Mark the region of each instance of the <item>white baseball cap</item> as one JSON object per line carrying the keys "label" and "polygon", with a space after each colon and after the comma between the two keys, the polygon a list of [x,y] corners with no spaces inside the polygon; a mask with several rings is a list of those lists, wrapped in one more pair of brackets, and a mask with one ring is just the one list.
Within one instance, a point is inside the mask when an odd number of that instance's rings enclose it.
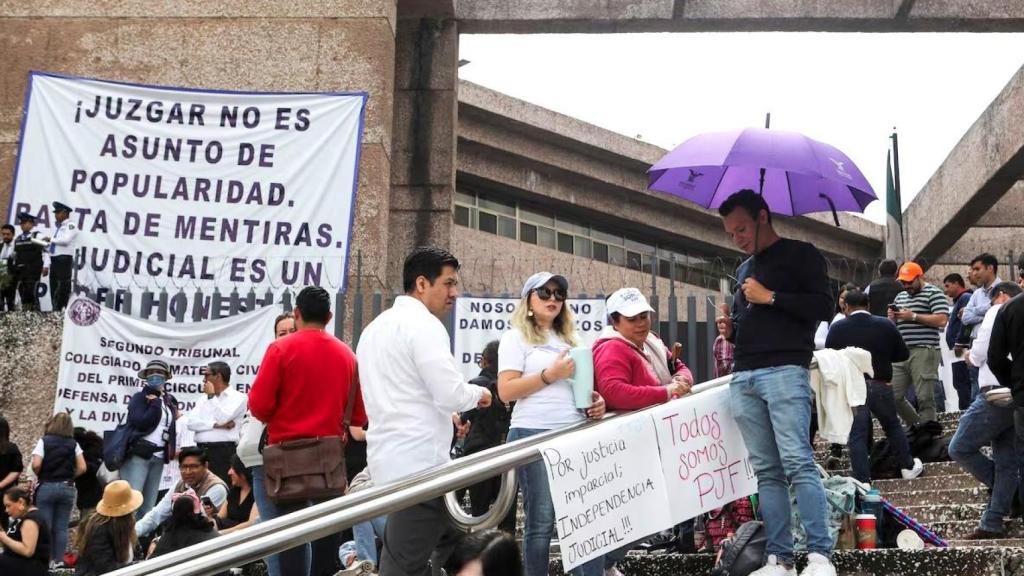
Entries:
{"label": "white baseball cap", "polygon": [[608,315],[617,313],[628,318],[636,316],[644,312],[654,312],[654,310],[649,304],[647,300],[644,296],[638,289],[629,287],[620,289],[611,294],[607,300],[606,309]]}
{"label": "white baseball cap", "polygon": [[531,291],[542,287],[550,281],[555,281],[562,290],[568,291],[568,282],[565,277],[544,271],[536,273],[527,279],[523,287],[521,294],[523,298],[527,297]]}

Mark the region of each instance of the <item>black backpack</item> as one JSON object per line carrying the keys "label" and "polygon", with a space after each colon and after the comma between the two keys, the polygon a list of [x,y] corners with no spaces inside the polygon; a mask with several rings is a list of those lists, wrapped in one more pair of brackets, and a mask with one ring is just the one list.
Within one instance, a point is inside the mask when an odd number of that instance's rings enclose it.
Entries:
{"label": "black backpack", "polygon": [[747,576],[765,565],[767,540],[763,522],[755,520],[747,522],[740,526],[733,537],[722,541],[719,555],[711,574],[713,576]]}
{"label": "black backpack", "polygon": [[896,460],[894,451],[886,438],[875,441],[869,458],[871,478],[875,480],[884,479],[897,479],[901,477],[901,463]]}

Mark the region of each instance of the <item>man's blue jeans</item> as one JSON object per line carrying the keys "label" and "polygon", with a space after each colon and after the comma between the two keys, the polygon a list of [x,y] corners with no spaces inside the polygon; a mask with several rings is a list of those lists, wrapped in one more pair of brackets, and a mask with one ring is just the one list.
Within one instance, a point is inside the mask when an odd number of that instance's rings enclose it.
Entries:
{"label": "man's blue jeans", "polygon": [[789,485],[794,487],[800,514],[807,537],[808,551],[831,557],[833,542],[828,532],[826,499],[823,484],[815,464],[812,447],[807,437],[811,416],[811,394],[808,369],[798,366],[788,365],[734,373],[730,387],[730,401],[731,409],[749,453],[750,462],[757,476],[761,517],[764,521],[767,538],[766,554],[775,555],[780,562],[793,566],[794,560]]}
{"label": "man's blue jeans", "polygon": [[896,459],[904,469],[911,469],[914,465],[905,431],[901,426],[897,414],[895,397],[891,386],[886,382],[867,379],[867,404],[858,408],[851,429],[848,446],[853,474],[854,478],[862,482],[871,482],[870,461],[868,449],[868,440],[872,432],[872,415],[878,419],[887,437]]}
{"label": "man's blue jeans", "polygon": [[[518,469],[517,478],[523,501],[525,520],[523,544],[525,565],[524,576],[545,576],[549,575],[550,549],[550,542],[555,531],[555,512],[551,497],[550,488],[544,463],[539,460]],[[571,571],[574,576],[604,576],[604,556],[589,561]],[[508,432],[508,443],[524,438],[547,431],[540,429],[513,428]]]}
{"label": "man's blue jeans", "polygon": [[[983,530],[1000,533],[1004,532],[1004,519],[1009,515],[1014,495],[1018,487],[1018,459],[1014,443],[1014,407],[999,407],[988,403],[980,393],[965,413],[961,416],[957,430],[950,443],[949,455],[976,479],[992,489],[991,501],[982,516],[979,527]],[[993,459],[981,454],[981,448],[991,444]]]}

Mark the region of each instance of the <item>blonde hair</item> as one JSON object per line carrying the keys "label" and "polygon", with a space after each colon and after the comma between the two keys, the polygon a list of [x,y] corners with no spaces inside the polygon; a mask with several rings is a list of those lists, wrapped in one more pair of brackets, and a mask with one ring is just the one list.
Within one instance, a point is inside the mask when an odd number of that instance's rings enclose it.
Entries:
{"label": "blonde hair", "polygon": [[44,430],[44,434],[61,436],[69,438],[73,437],[74,431],[73,421],[68,413],[62,411],[50,417],[47,422]]}
{"label": "blonde hair", "polygon": [[[531,292],[521,300],[511,317],[511,324],[513,328],[520,331],[524,336],[527,343],[534,345],[541,345],[547,342],[547,336],[537,324],[534,316],[528,315]],[[580,342],[576,327],[575,319],[567,300],[562,302],[562,307],[559,313],[555,318],[552,325],[552,331],[572,347],[578,346]]]}

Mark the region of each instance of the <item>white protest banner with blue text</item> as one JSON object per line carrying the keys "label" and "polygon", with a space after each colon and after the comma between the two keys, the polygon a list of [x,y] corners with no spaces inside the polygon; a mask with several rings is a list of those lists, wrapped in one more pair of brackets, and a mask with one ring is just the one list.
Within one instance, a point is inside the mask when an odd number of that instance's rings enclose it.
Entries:
{"label": "white protest banner with blue text", "polygon": [[241,392],[248,393],[267,347],[273,339],[273,321],[280,312],[279,306],[270,306],[222,319],[186,324],[155,322],[132,317],[102,306],[84,297],[77,297],[70,302],[65,313],[54,411],[68,411],[76,425],[100,433],[112,429],[124,420],[131,395],[141,390],[141,383],[136,373],[151,360],[162,359],[170,365],[173,376],[164,388],[178,400],[181,413],[184,417],[204,397],[202,370],[211,362],[220,360],[228,364],[231,370],[230,386]]}
{"label": "white protest banner with blue text", "polygon": [[667,504],[668,494],[659,459],[655,426],[649,415],[623,416],[592,432],[571,434],[541,445],[540,450],[547,471],[562,555],[563,570],[568,571],[592,559],[673,525],[673,521]]}
{"label": "white protest banner with blue text", "polygon": [[146,86],[36,73],[30,78],[9,221],[19,212],[37,214],[40,230],[53,229],[51,202],[58,201],[75,208],[69,221],[78,227],[78,283],[90,287],[208,287],[218,286],[299,287],[313,284],[342,289],[348,259],[366,94],[258,93]]}
{"label": "white protest banner with blue text", "polygon": [[[467,381],[479,374],[477,363],[484,346],[492,340],[499,340],[504,332],[511,328],[511,316],[521,302],[519,298],[475,297],[468,296],[456,298],[453,331],[453,353],[462,372]],[[598,338],[606,323],[606,302],[602,299],[569,299],[567,303],[575,316],[577,329],[583,345],[592,345]]]}

